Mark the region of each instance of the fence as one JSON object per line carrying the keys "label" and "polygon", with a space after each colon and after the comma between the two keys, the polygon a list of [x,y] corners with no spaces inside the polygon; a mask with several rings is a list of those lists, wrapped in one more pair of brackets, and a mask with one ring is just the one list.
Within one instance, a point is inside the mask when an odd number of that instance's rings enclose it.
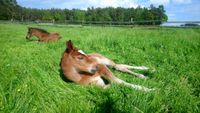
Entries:
{"label": "fence", "polygon": [[18,23],[22,23],[31,24],[35,23],[36,24],[53,25],[84,25],[82,26],[91,25],[108,26],[161,26],[178,27],[200,27],[200,21],[169,21],[153,20],[136,21],[129,21],[125,22],[119,21],[89,21],[69,20],[57,21],[51,20],[43,21],[45,20],[28,21],[17,21],[14,20],[10,21],[0,21],[2,24],[2,22],[7,23],[13,22]]}

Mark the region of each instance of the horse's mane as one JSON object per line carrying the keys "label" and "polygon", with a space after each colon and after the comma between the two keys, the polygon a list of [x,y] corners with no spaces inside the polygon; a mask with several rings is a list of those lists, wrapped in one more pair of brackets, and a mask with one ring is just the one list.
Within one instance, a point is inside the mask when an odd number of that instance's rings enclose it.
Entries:
{"label": "horse's mane", "polygon": [[39,28],[34,28],[30,27],[29,29],[35,29],[41,32],[49,34],[49,32],[43,29]]}

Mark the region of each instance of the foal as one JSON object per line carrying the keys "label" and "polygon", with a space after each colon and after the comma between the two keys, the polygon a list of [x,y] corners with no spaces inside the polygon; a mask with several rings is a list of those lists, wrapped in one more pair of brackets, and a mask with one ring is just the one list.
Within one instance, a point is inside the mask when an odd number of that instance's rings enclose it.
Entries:
{"label": "foal", "polygon": [[135,73],[129,70],[130,69],[137,69],[144,70],[149,69],[143,66],[138,67],[134,66],[131,66],[123,64],[115,64],[114,62],[107,58],[101,55],[96,53],[92,54],[86,54],[81,50],[73,46],[73,44],[70,39],[68,42],[66,42],[67,47],[62,56],[60,65],[65,77],[70,80],[78,84],[86,85],[93,84],[104,88],[108,86],[108,85],[105,84],[102,78],[102,77],[111,82],[113,82],[119,84],[123,84],[127,86],[131,87],[135,89],[147,91],[153,90],[143,86],[131,84],[132,83],[128,83],[114,76],[110,70],[109,71],[108,67],[112,67],[120,71],[130,73],[128,74],[133,74],[142,78],[146,78],[141,74]]}
{"label": "foal", "polygon": [[56,41],[61,38],[59,34],[57,33],[50,33],[45,30],[39,28],[35,28],[29,27],[28,30],[27,34],[26,39],[30,39],[32,36],[36,36],[39,40],[37,41],[41,42]]}

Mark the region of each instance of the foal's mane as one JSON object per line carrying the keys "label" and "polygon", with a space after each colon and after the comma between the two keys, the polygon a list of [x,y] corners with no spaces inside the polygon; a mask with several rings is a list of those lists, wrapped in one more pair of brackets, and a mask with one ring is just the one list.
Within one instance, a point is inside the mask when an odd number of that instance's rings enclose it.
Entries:
{"label": "foal's mane", "polygon": [[28,27],[30,28],[28,29],[34,29],[39,31],[45,33],[49,34],[49,32],[43,29],[39,28]]}

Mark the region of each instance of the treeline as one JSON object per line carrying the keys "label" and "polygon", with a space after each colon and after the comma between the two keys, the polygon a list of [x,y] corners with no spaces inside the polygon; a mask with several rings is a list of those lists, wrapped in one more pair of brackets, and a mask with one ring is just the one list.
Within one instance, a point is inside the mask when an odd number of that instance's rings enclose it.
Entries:
{"label": "treeline", "polygon": [[[138,24],[161,24],[161,21],[166,21],[168,18],[166,14],[165,13],[164,6],[162,5],[158,5],[160,6],[156,7],[152,5],[151,4],[149,8],[136,7],[138,8],[120,8],[122,7],[115,8],[111,7],[103,8],[95,8],[91,7],[86,10],[72,9],[73,10],[65,9],[53,9],[55,8],[49,9],[38,9],[28,8],[22,7],[17,4],[16,0],[0,0],[0,20],[9,20],[30,21],[50,21],[61,22],[65,22],[66,20],[72,22],[124,22],[129,22],[140,21],[142,22]],[[143,21],[148,21],[146,20],[151,20],[150,22],[145,22]],[[151,21],[156,20],[156,22],[151,22]]]}

